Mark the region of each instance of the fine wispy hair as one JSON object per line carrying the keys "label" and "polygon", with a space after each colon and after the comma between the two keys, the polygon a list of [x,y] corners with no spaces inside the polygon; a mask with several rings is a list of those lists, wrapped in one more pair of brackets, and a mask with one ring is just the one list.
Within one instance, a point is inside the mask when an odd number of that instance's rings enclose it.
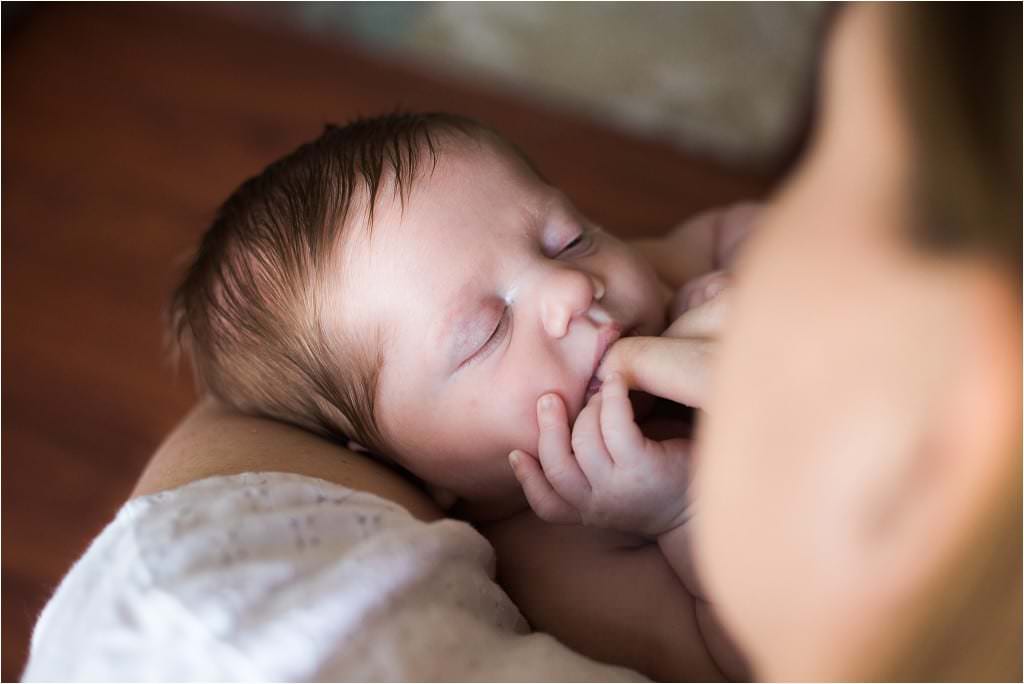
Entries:
{"label": "fine wispy hair", "polygon": [[327,127],[319,137],[272,164],[237,188],[219,209],[173,295],[169,311],[171,335],[178,348],[189,354],[198,386],[227,405],[248,414],[286,421],[340,441],[354,439],[381,454],[388,451],[375,415],[375,400],[382,362],[379,331],[328,332],[323,322],[325,276],[342,241],[368,238],[372,229],[374,208],[386,188],[403,206],[418,175],[437,164],[441,144],[453,140],[470,141],[493,137],[489,130],[468,118],[444,113],[396,113]]}

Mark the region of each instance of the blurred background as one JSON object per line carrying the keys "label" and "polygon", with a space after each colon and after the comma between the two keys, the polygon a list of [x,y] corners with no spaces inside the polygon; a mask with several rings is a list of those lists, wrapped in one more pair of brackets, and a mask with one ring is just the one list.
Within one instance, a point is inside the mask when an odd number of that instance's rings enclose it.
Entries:
{"label": "blurred background", "polygon": [[162,309],[188,255],[223,199],[246,178],[321,131],[324,124],[397,109],[455,111],[484,120],[518,144],[592,218],[624,236],[659,233],[701,209],[768,193],[806,137],[813,82],[827,10],[819,3],[477,3],[45,4],[2,4],[2,368],[2,679],[19,679],[33,623],[62,576],[126,498],[148,457],[196,399],[187,368],[175,370],[168,361]]}
{"label": "blurred background", "polygon": [[367,50],[420,64],[433,70],[599,120],[612,127],[737,164],[757,165],[771,161],[798,124],[802,92],[811,76],[818,29],[826,8],[822,3],[641,3],[623,2],[479,3],[421,2],[372,3],[354,2],[341,4],[293,3],[239,8],[238,14],[277,20],[324,42],[350,41]]}

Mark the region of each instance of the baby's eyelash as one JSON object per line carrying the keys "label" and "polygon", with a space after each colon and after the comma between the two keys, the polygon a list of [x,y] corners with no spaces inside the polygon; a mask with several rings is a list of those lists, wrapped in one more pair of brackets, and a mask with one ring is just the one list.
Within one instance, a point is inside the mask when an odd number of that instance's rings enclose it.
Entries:
{"label": "baby's eyelash", "polygon": [[507,334],[507,329],[511,323],[511,316],[507,307],[503,310],[499,320],[492,333],[479,349],[470,356],[466,361],[464,365],[469,365],[486,357],[491,351]]}
{"label": "baby's eyelash", "polygon": [[506,307],[503,311],[498,323],[491,335],[481,348],[481,352],[487,349],[492,345],[500,341],[504,333],[504,328],[507,327],[509,320],[508,310]]}
{"label": "baby's eyelash", "polygon": [[572,253],[577,255],[587,251],[593,246],[593,234],[589,231],[583,230],[572,240],[561,249],[558,255],[561,256]]}

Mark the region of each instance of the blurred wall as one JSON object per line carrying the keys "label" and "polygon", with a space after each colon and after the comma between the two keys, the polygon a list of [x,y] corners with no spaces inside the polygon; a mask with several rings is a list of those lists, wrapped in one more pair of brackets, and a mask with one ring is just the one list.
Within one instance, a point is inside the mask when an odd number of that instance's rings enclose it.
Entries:
{"label": "blurred wall", "polygon": [[759,164],[771,160],[787,142],[800,120],[815,65],[818,37],[826,9],[823,3],[586,3],[376,3],[354,2],[337,4],[301,3],[269,6],[241,5],[237,11],[286,21],[325,40],[356,40],[366,47],[529,98],[544,105],[571,110],[640,135],[654,138],[734,164]]}

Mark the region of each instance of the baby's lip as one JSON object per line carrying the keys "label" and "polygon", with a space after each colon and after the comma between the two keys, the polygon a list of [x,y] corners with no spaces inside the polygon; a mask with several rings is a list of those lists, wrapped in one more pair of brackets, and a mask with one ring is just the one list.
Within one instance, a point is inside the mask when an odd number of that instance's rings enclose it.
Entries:
{"label": "baby's lip", "polygon": [[600,389],[602,382],[597,376],[597,372],[608,350],[614,342],[624,336],[630,336],[636,332],[632,329],[623,334],[621,324],[612,323],[599,329],[592,372],[585,391],[584,406]]}
{"label": "baby's lip", "polygon": [[607,351],[614,342],[622,336],[622,327],[616,323],[611,323],[599,329],[598,333],[594,359],[593,362],[592,375],[596,372]]}

